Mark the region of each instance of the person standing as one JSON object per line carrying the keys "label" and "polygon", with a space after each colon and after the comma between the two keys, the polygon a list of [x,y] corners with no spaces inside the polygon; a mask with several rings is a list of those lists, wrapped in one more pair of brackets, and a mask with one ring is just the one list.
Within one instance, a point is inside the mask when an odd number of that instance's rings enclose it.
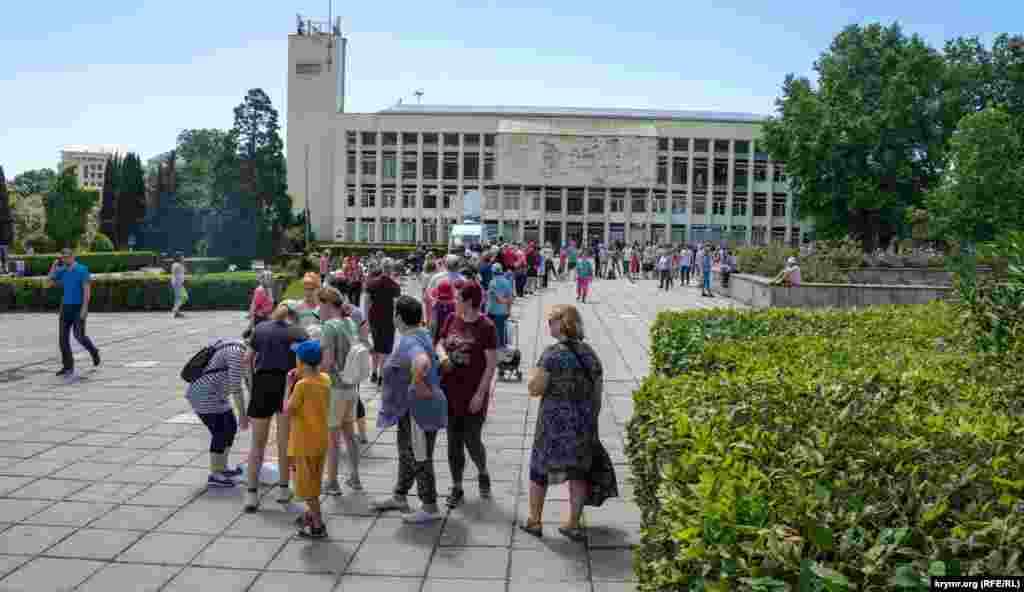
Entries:
{"label": "person standing", "polygon": [[594,276],[594,264],[588,251],[583,251],[576,270],[577,296],[577,300],[586,304],[586,299],[589,293],[589,288]]}
{"label": "person standing", "polygon": [[495,326],[497,338],[497,347],[502,350],[508,346],[507,322],[513,298],[513,288],[511,283],[506,277],[500,264],[494,264],[494,278],[489,287],[487,293],[488,300],[487,305],[487,314]]}
{"label": "person standing", "polygon": [[331,379],[317,368],[322,360],[322,353],[319,343],[314,340],[307,340],[292,345],[290,349],[297,357],[297,381],[286,402],[286,411],[292,424],[287,453],[294,461],[296,477],[295,482],[295,495],[306,502],[307,510],[296,522],[299,527],[298,535],[303,538],[322,539],[327,537],[327,531],[322,518],[320,501],[321,481],[328,441],[327,422]]}
{"label": "person standing", "polygon": [[254,291],[250,306],[249,313],[251,321],[250,327],[253,328],[260,323],[269,319],[274,307],[274,300],[272,291],[273,283],[273,277],[270,272],[266,271],[259,274],[258,285]]}
{"label": "person standing", "polygon": [[658,257],[656,267],[659,277],[659,290],[668,290],[669,288],[671,268],[670,265],[670,259],[667,253],[661,253]]}
{"label": "person standing", "polygon": [[393,351],[395,336],[394,309],[395,301],[401,294],[401,287],[394,277],[394,264],[388,259],[383,262],[381,273],[367,281],[365,288],[369,301],[368,317],[373,344],[373,370],[370,379],[379,386],[383,383],[381,371],[385,358]]}
{"label": "person standing", "polygon": [[[242,387],[242,379],[244,372],[244,355],[246,348],[243,342],[235,340],[219,341],[212,343],[214,351],[201,376],[191,383],[187,390],[186,397],[195,413],[211,433],[208,488],[232,488],[237,485],[234,479],[242,474],[241,469],[228,469],[229,455],[239,428],[244,431],[248,429],[248,418],[245,414],[246,405]],[[242,419],[237,420],[232,405],[233,401]]]}
{"label": "person standing", "polygon": [[321,281],[321,286],[326,286],[327,275],[328,275],[330,268],[330,255],[329,251],[324,251],[321,255],[319,262],[319,270]]}
{"label": "person standing", "polygon": [[713,297],[711,290],[711,275],[713,262],[712,261],[712,248],[710,244],[705,245],[701,259],[702,287],[702,296],[709,297]]}
{"label": "person standing", "polygon": [[548,332],[557,342],[545,349],[535,368],[531,370],[528,382],[528,393],[540,401],[529,465],[529,501],[527,522],[519,528],[537,538],[543,535],[542,516],[548,486],[568,481],[570,494],[568,521],[557,530],[564,536],[580,543],[587,540],[580,521],[584,506],[601,506],[607,498],[618,496],[618,487],[613,465],[607,451],[599,440],[599,421],[603,392],[603,368],[595,350],[584,341],[583,323],[577,308],[570,305],[556,305],[548,315]]}
{"label": "person standing", "polygon": [[[398,510],[404,514],[403,520],[408,523],[420,524],[439,520],[442,516],[439,512],[433,459],[437,432],[447,427],[448,412],[446,399],[442,389],[438,362],[428,330],[422,327],[422,304],[414,298],[404,295],[396,300],[396,323],[400,336],[396,347],[384,364],[384,382],[377,425],[381,430],[397,425],[398,477],[392,496],[372,503],[371,508],[378,512]],[[412,512],[407,497],[414,481],[417,485],[417,493],[422,505],[416,513]]]}
{"label": "person standing", "polygon": [[183,315],[180,310],[184,304],[186,296],[185,283],[185,277],[186,271],[184,263],[184,256],[178,253],[171,267],[171,285],[174,301],[173,307],[171,311],[174,318],[181,318]]}
{"label": "person standing", "polygon": [[317,293],[321,286],[321,283],[313,272],[307,272],[302,279],[304,293],[303,300],[294,306],[294,313],[300,326],[306,328],[320,323],[319,310],[319,303],[317,299]]}
{"label": "person standing", "polygon": [[55,375],[60,376],[74,376],[74,360],[70,343],[70,335],[73,331],[75,339],[90,353],[94,367],[99,366],[101,362],[99,350],[86,333],[86,323],[91,295],[91,276],[87,266],[76,261],[74,253],[69,247],[62,250],[62,258],[55,260],[48,273],[50,287],[58,283],[64,287],[58,325],[59,345],[62,361],[62,367]]}
{"label": "person standing", "polygon": [[682,287],[688,287],[690,283],[691,268],[693,260],[693,254],[689,247],[685,245],[682,246],[680,254],[680,263],[681,267],[680,274],[680,282]]}
{"label": "person standing", "polygon": [[497,336],[495,324],[480,312],[483,292],[476,282],[461,282],[456,288],[457,312],[450,317],[441,331],[436,346],[442,373],[441,384],[448,401],[448,457],[452,480],[452,488],[447,500],[448,508],[456,508],[464,500],[463,479],[467,450],[477,469],[480,498],[489,498],[491,494],[491,480],[487,469],[486,450],[482,440],[482,432],[488,409],[488,405],[494,391],[495,372],[497,365]]}

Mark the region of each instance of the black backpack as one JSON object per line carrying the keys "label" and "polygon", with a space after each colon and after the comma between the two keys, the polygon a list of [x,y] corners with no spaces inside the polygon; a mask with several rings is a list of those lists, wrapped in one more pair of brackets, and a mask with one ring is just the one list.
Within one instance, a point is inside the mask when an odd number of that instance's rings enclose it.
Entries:
{"label": "black backpack", "polygon": [[223,344],[219,341],[215,343],[204,347],[200,350],[186,363],[181,372],[181,378],[186,382],[191,384],[206,374],[210,374],[227,370],[226,366],[222,368],[214,369],[207,372],[206,369],[216,352],[231,344]]}

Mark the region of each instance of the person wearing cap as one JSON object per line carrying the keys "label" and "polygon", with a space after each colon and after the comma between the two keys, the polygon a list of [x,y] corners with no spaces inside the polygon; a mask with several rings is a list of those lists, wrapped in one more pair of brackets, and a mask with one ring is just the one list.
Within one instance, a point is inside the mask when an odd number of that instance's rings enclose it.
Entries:
{"label": "person wearing cap", "polygon": [[495,325],[498,349],[505,349],[508,345],[507,322],[514,294],[513,286],[504,273],[501,264],[495,263],[493,267],[494,277],[487,291],[487,315]]}
{"label": "person wearing cap", "polygon": [[328,419],[331,379],[319,370],[322,359],[322,350],[319,342],[315,340],[306,340],[291,345],[290,350],[295,354],[297,361],[297,380],[286,402],[286,411],[290,419],[290,430],[287,453],[295,467],[295,496],[306,501],[308,511],[297,521],[299,537],[319,539],[326,538],[327,532],[323,522],[319,498],[322,490],[321,482],[328,445]]}
{"label": "person wearing cap", "polygon": [[171,266],[171,285],[174,301],[173,307],[171,312],[173,318],[180,318],[184,315],[179,311],[185,302],[186,295],[185,284],[185,277],[186,271],[183,254],[178,253],[173,264]]}
{"label": "person wearing cap", "polygon": [[86,334],[86,322],[91,295],[90,272],[86,266],[76,261],[73,251],[66,247],[62,252],[62,258],[55,260],[49,271],[48,280],[50,286],[59,283],[63,288],[63,293],[58,326],[59,344],[63,366],[55,375],[60,376],[72,376],[74,371],[74,359],[70,344],[70,335],[73,331],[75,338],[89,353],[95,366],[100,366],[100,354],[98,349]]}
{"label": "person wearing cap", "polygon": [[371,380],[379,386],[381,382],[380,371],[386,356],[391,353],[394,346],[395,331],[394,316],[394,302],[401,294],[401,286],[395,277],[395,265],[391,259],[385,259],[382,264],[379,273],[366,282],[365,289],[369,303],[367,316],[373,341],[373,368],[371,376]]}
{"label": "person wearing cap", "polygon": [[259,507],[258,483],[259,469],[262,465],[269,434],[270,420],[277,416],[277,431],[278,459],[280,477],[278,502],[288,503],[292,496],[289,486],[289,463],[288,459],[289,417],[282,414],[288,381],[288,372],[296,367],[296,357],[289,347],[293,344],[308,339],[308,333],[300,326],[288,322],[289,318],[294,318],[287,304],[283,303],[272,312],[271,319],[256,326],[251,336],[251,349],[246,355],[246,364],[254,361],[251,394],[247,412],[252,424],[252,441],[249,455],[248,488],[246,496],[245,512],[256,512]]}
{"label": "person wearing cap", "polygon": [[438,284],[431,292],[431,299],[433,303],[432,310],[433,317],[430,321],[431,336],[436,340],[442,327],[447,320],[455,311],[455,294],[454,283],[447,279],[442,279]]}
{"label": "person wearing cap", "polygon": [[[242,384],[245,368],[244,359],[246,344],[239,340],[217,340],[212,344],[215,349],[201,376],[189,385],[186,396],[194,412],[211,433],[210,454],[210,472],[207,483],[209,488],[232,488],[237,485],[234,479],[242,474],[241,468],[228,469],[229,455],[239,429],[248,430],[248,418],[245,414],[246,405]],[[232,407],[233,401],[242,417],[239,423]]]}
{"label": "person wearing cap", "polygon": [[319,303],[317,300],[317,292],[321,286],[321,282],[316,274],[312,272],[307,272],[303,278],[303,285],[304,295],[303,300],[296,305],[293,312],[296,314],[298,324],[304,328],[320,323],[319,312]]}
{"label": "person wearing cap", "polygon": [[799,286],[801,283],[801,274],[797,259],[791,256],[787,259],[785,268],[772,280],[772,285],[793,286]]}
{"label": "person wearing cap", "polygon": [[462,259],[458,255],[450,254],[439,260],[438,271],[431,277],[426,289],[424,291],[423,298],[428,319],[433,319],[435,316],[433,309],[433,299],[432,295],[438,286],[439,282],[446,279],[454,285],[454,283],[465,278],[458,270]]}

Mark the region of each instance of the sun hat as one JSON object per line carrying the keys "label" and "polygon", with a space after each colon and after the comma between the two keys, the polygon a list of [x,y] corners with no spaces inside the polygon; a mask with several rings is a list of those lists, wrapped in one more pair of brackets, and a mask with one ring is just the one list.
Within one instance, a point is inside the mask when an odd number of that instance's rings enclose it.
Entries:
{"label": "sun hat", "polygon": [[436,300],[454,300],[454,288],[449,279],[443,279],[438,282],[437,287],[432,290],[431,297]]}
{"label": "sun hat", "polygon": [[319,365],[322,359],[322,351],[318,341],[310,339],[291,345],[291,349],[296,355],[299,360],[306,364],[313,366]]}

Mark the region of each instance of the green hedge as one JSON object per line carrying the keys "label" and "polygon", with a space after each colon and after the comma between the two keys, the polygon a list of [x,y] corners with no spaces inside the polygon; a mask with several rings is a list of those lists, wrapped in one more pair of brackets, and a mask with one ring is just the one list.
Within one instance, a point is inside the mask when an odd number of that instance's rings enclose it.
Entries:
{"label": "green hedge", "polygon": [[[404,243],[400,244],[392,243],[317,243],[314,247],[314,252],[321,253],[325,250],[331,251],[332,256],[366,256],[381,251],[388,255],[401,256],[414,253],[420,245]],[[447,245],[443,244],[424,245],[431,251],[442,253],[447,253]]]}
{"label": "green hedge", "polygon": [[[137,270],[143,267],[155,264],[157,260],[157,253],[149,251],[114,252],[76,254],[76,259],[88,267],[91,273],[114,273]],[[24,260],[26,264],[26,274],[30,276],[42,276],[47,274],[54,260],[60,257],[60,254],[38,254],[36,255],[19,255],[11,258],[15,260]]]}
{"label": "green hedge", "polygon": [[627,449],[644,520],[635,565],[641,591],[737,590],[927,590],[928,574],[1021,574],[1024,543],[1024,355],[985,356],[967,349],[956,310],[946,303],[914,307],[881,307],[858,311],[702,311],[661,313],[652,329],[653,367],[657,370],[635,395],[635,413],[629,424]]}
{"label": "green hedge", "polygon": [[[112,312],[154,310],[170,310],[174,298],[170,286],[170,276],[166,274],[147,274],[128,277],[98,277],[93,279],[90,310],[97,312]],[[255,272],[236,272],[187,277],[186,284],[190,299],[185,309],[246,309],[251,301],[251,295],[258,283]],[[0,311],[24,310],[29,311],[56,310],[60,303],[62,291],[59,285],[48,289],[45,278],[0,278]],[[279,284],[274,293],[283,293],[285,279],[281,276],[275,276]]]}

